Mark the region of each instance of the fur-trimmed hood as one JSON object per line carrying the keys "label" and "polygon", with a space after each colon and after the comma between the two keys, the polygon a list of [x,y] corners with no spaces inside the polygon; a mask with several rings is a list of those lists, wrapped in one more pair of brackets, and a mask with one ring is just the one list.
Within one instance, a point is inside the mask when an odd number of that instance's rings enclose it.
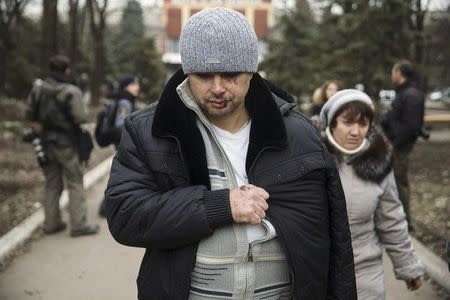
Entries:
{"label": "fur-trimmed hood", "polygon": [[[209,187],[209,176],[207,170],[206,152],[201,134],[196,124],[196,117],[193,111],[183,104],[176,91],[176,87],[185,80],[186,76],[181,69],[168,81],[156,107],[152,129],[152,134],[157,137],[174,136],[180,143],[180,147],[188,164],[192,182],[196,184],[203,184]],[[287,135],[283,115],[287,113],[295,106],[292,102],[294,98],[262,78],[258,73],[254,73],[250,83],[250,87],[246,97],[245,105],[252,120],[252,125],[246,163],[247,171],[258,154],[264,147],[287,148]]]}
{"label": "fur-trimmed hood", "polygon": [[[351,156],[345,163],[351,165],[357,176],[364,180],[367,180],[372,182],[379,183],[387,176],[392,169],[392,161],[393,157],[391,144],[387,140],[381,132],[376,129],[376,127],[372,126],[368,133],[367,138],[369,142],[369,146],[367,148],[356,154]],[[325,143],[329,151],[338,163],[344,163],[344,157],[343,153],[336,149],[328,140],[324,132],[322,135],[325,141]]]}

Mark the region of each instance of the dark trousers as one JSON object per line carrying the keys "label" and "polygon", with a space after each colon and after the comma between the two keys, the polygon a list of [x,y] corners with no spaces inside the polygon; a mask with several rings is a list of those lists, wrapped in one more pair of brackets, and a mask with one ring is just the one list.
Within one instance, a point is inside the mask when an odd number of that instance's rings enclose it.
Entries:
{"label": "dark trousers", "polygon": [[402,203],[405,212],[409,227],[412,228],[411,224],[410,207],[410,189],[408,176],[409,160],[410,153],[412,152],[415,143],[410,143],[394,149],[394,156],[393,165],[395,177],[400,199]]}

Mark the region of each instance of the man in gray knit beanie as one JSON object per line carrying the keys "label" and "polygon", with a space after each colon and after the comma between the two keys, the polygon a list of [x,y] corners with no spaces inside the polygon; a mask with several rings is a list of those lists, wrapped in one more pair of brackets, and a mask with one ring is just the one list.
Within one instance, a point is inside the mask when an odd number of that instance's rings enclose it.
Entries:
{"label": "man in gray knit beanie", "polygon": [[180,37],[180,51],[182,63],[182,67],[185,74],[196,73],[225,72],[256,72],[258,61],[258,39],[252,27],[247,20],[242,14],[231,9],[223,8],[214,8],[201,11],[190,18],[183,30]]}
{"label": "man in gray knit beanie", "polygon": [[336,169],[316,132],[307,119],[294,110],[293,97],[266,81],[257,73],[258,55],[258,39],[251,25],[242,13],[226,8],[212,8],[195,13],[187,22],[180,37],[181,69],[169,79],[157,103],[127,117],[121,141],[112,166],[106,196],[106,213],[110,231],[117,241],[126,245],[146,248],[137,282],[139,299],[188,299],[192,300],[217,299],[356,299],[356,292],[352,250],[344,197]]}

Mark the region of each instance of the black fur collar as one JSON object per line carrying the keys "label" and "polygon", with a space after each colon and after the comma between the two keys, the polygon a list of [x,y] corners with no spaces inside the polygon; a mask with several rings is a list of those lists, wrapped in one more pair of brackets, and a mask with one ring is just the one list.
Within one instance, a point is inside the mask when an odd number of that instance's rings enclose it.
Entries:
{"label": "black fur collar", "polygon": [[[356,154],[349,159],[347,163],[351,165],[357,176],[364,180],[367,180],[372,182],[379,183],[388,175],[392,168],[392,147],[383,135],[373,126],[370,130],[367,137],[371,145],[365,150]],[[325,142],[329,151],[340,164],[344,161],[343,154],[330,143],[325,136]]]}
{"label": "black fur collar", "polygon": [[[159,137],[170,136],[175,137],[180,142],[181,150],[189,169],[192,184],[201,184],[210,187],[209,177],[207,169],[206,154],[205,148],[201,134],[196,124],[196,115],[192,110],[185,106],[176,91],[177,86],[184,81],[187,76],[180,70],[173,75],[166,85],[161,95],[160,100],[156,108],[152,129],[152,134]],[[249,145],[246,162],[247,173],[258,153],[265,147],[281,148],[287,147],[287,139],[286,130],[279,107],[275,101],[269,88],[265,80],[261,78],[259,74],[255,73],[251,79],[249,91],[246,97],[246,106],[252,120]],[[278,97],[281,93],[277,90]],[[285,99],[289,102],[292,99]]]}

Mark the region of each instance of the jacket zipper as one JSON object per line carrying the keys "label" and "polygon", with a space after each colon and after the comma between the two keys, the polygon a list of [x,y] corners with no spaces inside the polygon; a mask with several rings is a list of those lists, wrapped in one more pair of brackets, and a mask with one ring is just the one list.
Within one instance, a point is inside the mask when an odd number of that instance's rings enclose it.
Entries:
{"label": "jacket zipper", "polygon": [[[216,137],[213,130],[212,129],[209,120],[201,113],[197,107],[193,106],[186,102],[184,97],[183,92],[179,92],[177,91],[179,96],[187,107],[194,111],[196,115],[197,115],[201,122],[207,129],[211,135],[215,144],[216,144],[219,149],[220,150],[229,171],[233,170],[232,166],[225,152]],[[235,177],[233,172],[229,172],[232,174],[229,174],[235,186],[237,186],[237,181]],[[188,95],[185,97],[189,97]]]}
{"label": "jacket zipper", "polygon": [[[228,168],[232,171],[232,168],[230,169],[231,164],[228,158],[225,154],[220,144],[217,140],[210,127],[202,114],[197,112],[197,111],[194,107],[194,111],[202,122],[210,132],[212,136],[214,141],[220,150],[224,158]],[[269,149],[279,149],[278,147],[268,146],[262,149],[257,155],[250,168],[249,169],[248,179],[251,184],[251,173],[254,166],[261,153]],[[257,243],[266,241],[270,237],[269,233],[264,239],[250,243],[249,242],[249,247],[247,255],[246,262],[253,261],[252,255],[250,250],[253,245]],[[180,142],[178,140],[175,136],[167,136],[174,138],[177,142],[182,160],[186,169],[186,164],[184,163],[184,159],[182,155]],[[197,243],[193,256],[193,264],[192,268],[193,268],[197,259],[196,253],[198,248],[198,244]],[[288,110],[296,105],[293,104],[284,106],[284,111],[282,111],[282,116]],[[237,186],[237,182],[235,177],[232,172],[232,176],[235,186]],[[202,258],[198,260],[209,261],[214,261],[214,259]],[[278,260],[279,256],[271,256],[268,258],[273,258],[274,260]],[[182,93],[178,92],[180,98],[184,98],[183,97]],[[222,259],[221,262],[226,261],[226,259]],[[187,173],[189,179],[189,172],[185,172]],[[267,229],[266,225],[264,225],[266,228]]]}
{"label": "jacket zipper", "polygon": [[[252,241],[254,242],[249,243],[249,247],[246,259],[246,262],[253,261],[257,261],[268,260],[273,261],[282,260],[285,258],[281,255],[277,255],[267,256],[261,257],[261,259],[254,259],[251,253],[251,249],[254,245],[262,243],[267,241],[272,238],[271,237],[270,232],[270,228],[266,224],[265,222],[261,222],[264,227],[265,227],[267,234],[264,238],[258,240]],[[271,222],[268,217],[266,217],[267,221]],[[275,228],[274,229],[276,232]]]}

